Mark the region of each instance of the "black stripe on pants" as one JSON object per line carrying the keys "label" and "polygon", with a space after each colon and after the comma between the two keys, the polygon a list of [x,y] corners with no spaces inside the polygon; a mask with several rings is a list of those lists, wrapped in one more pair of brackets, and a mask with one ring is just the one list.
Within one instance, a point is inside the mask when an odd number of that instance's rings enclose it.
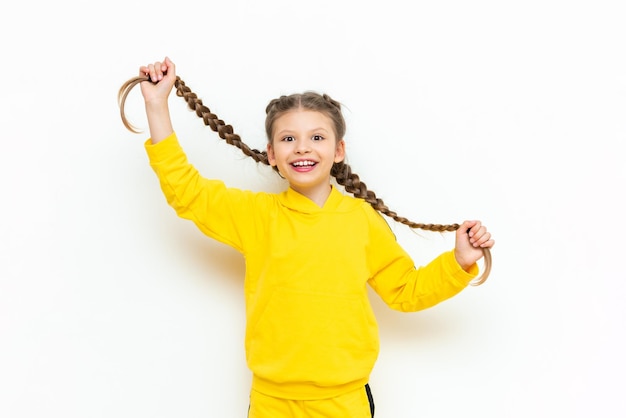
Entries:
{"label": "black stripe on pants", "polygon": [[369,384],[367,384],[366,383],[365,388],[370,406],[371,416],[373,418],[374,418],[374,414],[375,410],[374,400],[372,394]]}

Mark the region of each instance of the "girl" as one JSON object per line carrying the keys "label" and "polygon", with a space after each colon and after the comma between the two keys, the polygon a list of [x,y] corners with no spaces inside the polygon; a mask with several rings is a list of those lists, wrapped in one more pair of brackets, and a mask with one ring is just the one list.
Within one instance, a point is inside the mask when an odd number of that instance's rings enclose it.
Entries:
{"label": "girl", "polygon": [[[168,202],[181,217],[191,220],[207,235],[240,251],[246,261],[245,294],[247,323],[245,341],[247,363],[253,374],[249,413],[250,418],[308,417],[374,417],[374,407],[368,380],[378,354],[379,344],[377,324],[368,300],[366,285],[370,285],[391,308],[407,312],[425,309],[453,296],[466,287],[478,273],[477,262],[495,242],[480,221],[467,221],[456,227],[455,248],[442,254],[425,266],[416,268],[411,258],[399,245],[385,220],[373,207],[405,223],[410,222],[390,211],[366,189],[345,163],[344,122],[340,104],[326,95],[307,93],[281,97],[270,102],[266,110],[267,151],[258,155],[290,183],[288,189],[279,194],[259,193],[227,188],[222,181],[203,178],[188,162],[179,144],[170,119],[168,97],[177,79],[174,63],[166,57],[164,61],[140,67],[140,75],[150,78],[141,84],[150,133],[145,149]],[[353,193],[360,190],[367,200],[344,195],[331,184],[331,175]]]}

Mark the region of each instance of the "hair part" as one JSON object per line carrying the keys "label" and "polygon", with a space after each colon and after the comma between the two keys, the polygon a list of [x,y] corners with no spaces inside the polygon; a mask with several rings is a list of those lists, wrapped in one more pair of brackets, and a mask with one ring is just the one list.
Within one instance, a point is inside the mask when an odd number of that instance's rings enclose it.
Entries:
{"label": "hair part", "polygon": [[336,138],[341,141],[344,138],[346,130],[346,125],[341,108],[341,104],[326,94],[321,94],[310,91],[288,95],[284,95],[270,101],[266,108],[266,113],[265,128],[268,141],[272,143],[274,123],[278,118],[289,111],[301,109],[319,112],[325,115],[331,120]]}

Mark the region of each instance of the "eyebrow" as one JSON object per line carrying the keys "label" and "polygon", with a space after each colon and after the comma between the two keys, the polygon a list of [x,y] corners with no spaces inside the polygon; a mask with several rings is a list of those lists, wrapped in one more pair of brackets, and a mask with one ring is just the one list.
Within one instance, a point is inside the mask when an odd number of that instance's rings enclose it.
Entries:
{"label": "eyebrow", "polygon": [[[289,129],[285,129],[281,131],[279,131],[275,134],[281,136],[287,134],[293,134],[297,132],[296,130]],[[323,132],[327,134],[328,134],[328,130],[322,127],[318,127],[308,131],[309,133],[318,132]]]}

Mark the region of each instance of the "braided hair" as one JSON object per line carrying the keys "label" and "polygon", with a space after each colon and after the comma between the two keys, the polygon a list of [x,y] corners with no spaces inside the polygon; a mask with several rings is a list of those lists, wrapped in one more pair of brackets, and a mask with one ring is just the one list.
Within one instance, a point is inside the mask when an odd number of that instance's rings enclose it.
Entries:
{"label": "braided hair", "polygon": [[[284,95],[270,101],[266,108],[266,115],[265,128],[267,137],[271,141],[274,121],[283,114],[291,110],[300,108],[321,112],[330,118],[333,124],[337,138],[343,138],[346,130],[346,126],[340,103],[326,94],[321,94],[314,92],[306,92],[288,95]],[[381,198],[377,197],[375,193],[368,189],[366,185],[345,161],[334,163],[331,169],[331,174],[339,185],[343,186],[346,191],[367,202],[376,210],[394,220],[411,228],[437,232],[456,231],[461,226],[457,223],[448,225],[418,223],[401,216],[388,208]],[[241,140],[240,136],[235,133],[232,126],[219,119],[185,83],[181,78],[177,77],[174,86],[176,90],[176,95],[183,98],[187,103],[189,109],[195,112],[198,117],[224,140],[229,144],[237,147],[246,155],[258,163],[269,164],[267,152],[251,148]],[[125,127],[132,132],[139,133],[138,129],[131,124],[126,117],[124,107],[127,96],[134,86],[144,81],[150,81],[148,76],[137,76],[126,81],[121,87],[118,93],[118,103],[122,121]],[[475,286],[483,283],[487,278],[491,269],[491,257],[489,249],[484,248],[484,271],[481,276],[470,283]]]}

